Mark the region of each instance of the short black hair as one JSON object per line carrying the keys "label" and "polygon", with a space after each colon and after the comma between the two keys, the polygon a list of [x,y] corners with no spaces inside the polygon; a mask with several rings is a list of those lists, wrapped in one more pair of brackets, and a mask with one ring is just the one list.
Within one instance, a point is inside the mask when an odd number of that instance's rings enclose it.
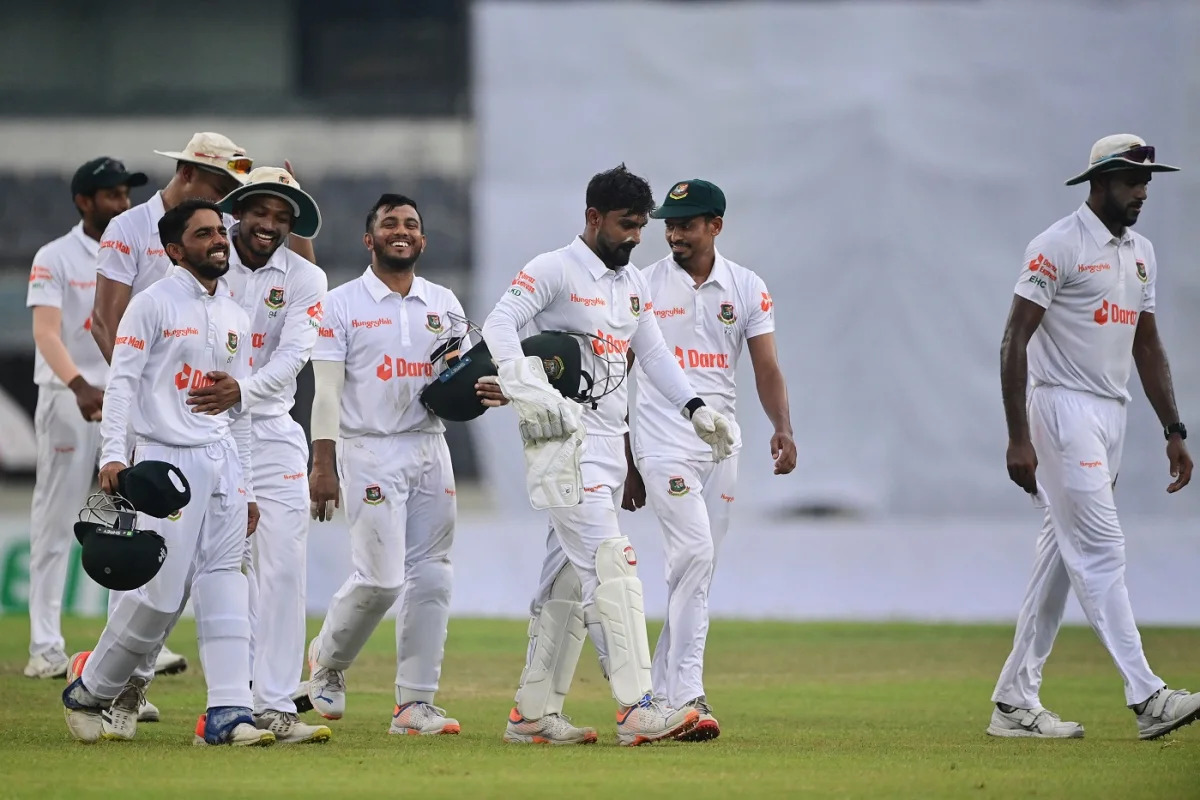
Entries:
{"label": "short black hair", "polygon": [[617,167],[594,175],[588,184],[586,192],[586,203],[588,208],[594,208],[603,213],[618,210],[628,210],[630,214],[636,215],[649,214],[655,205],[650,185],[645,179],[632,173],[622,163]]}
{"label": "short black hair", "polygon": [[420,228],[423,233],[423,219],[419,208],[416,202],[405,195],[393,193],[386,193],[381,195],[369,212],[366,219],[366,232],[371,233],[380,210],[389,211],[395,208],[407,205],[412,207],[416,211]]}
{"label": "short black hair", "polygon": [[[161,242],[164,249],[171,243],[182,245],[182,237],[192,216],[199,210],[210,210],[216,212],[223,222],[223,215],[217,204],[198,198],[192,198],[185,200],[165,213],[158,222],[158,230]],[[171,258],[172,263],[176,264],[175,260]]]}

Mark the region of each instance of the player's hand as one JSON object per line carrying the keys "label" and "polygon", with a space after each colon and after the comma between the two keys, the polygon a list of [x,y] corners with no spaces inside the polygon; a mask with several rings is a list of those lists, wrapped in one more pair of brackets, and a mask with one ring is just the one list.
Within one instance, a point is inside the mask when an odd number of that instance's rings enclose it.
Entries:
{"label": "player's hand", "polygon": [[1010,440],[1006,454],[1007,468],[1011,480],[1029,494],[1036,494],[1037,490],[1036,475],[1037,459],[1033,444],[1029,441],[1016,441]]}
{"label": "player's hand", "polygon": [[[334,508],[340,508],[340,494],[336,473],[333,469],[319,468],[315,464],[309,478],[310,488],[310,511],[313,520],[328,521],[333,518]],[[330,503],[334,504],[331,509]]]}
{"label": "player's hand", "polygon": [[74,393],[77,405],[84,419],[88,421],[97,421],[101,420],[104,394],[103,390],[90,384],[81,376],[77,376],[69,386]]}
{"label": "player's hand", "polygon": [[646,502],[646,490],[643,478],[635,467],[629,466],[625,482],[621,507],[626,510],[633,512],[645,506]]}
{"label": "player's hand", "polygon": [[206,378],[212,381],[211,385],[201,388],[190,389],[187,404],[191,406],[193,413],[200,413],[214,415],[229,409],[241,401],[241,390],[238,381],[226,373],[218,371],[206,373]]}
{"label": "player's hand", "polygon": [[793,471],[797,462],[797,449],[792,434],[788,432],[776,432],[772,437],[770,442],[772,459],[774,460],[774,475],[788,474]]}
{"label": "player's hand", "polygon": [[503,406],[510,402],[500,389],[498,376],[487,375],[480,378],[475,385],[476,394],[480,398],[482,405],[488,408]]}
{"label": "player's hand", "polygon": [[111,495],[116,493],[118,489],[118,474],[126,469],[126,465],[119,462],[108,462],[100,468],[98,476],[100,488],[107,494]]}
{"label": "player's hand", "polygon": [[298,179],[295,172],[290,160],[285,159],[283,163],[285,171],[294,178]]}
{"label": "player's hand", "polygon": [[260,514],[258,506],[256,502],[249,502],[247,506],[248,512],[247,538],[255,533],[260,519]]}
{"label": "player's hand", "polygon": [[1181,489],[1189,483],[1193,467],[1193,462],[1181,437],[1173,435],[1167,442],[1166,450],[1170,465],[1170,475],[1175,479],[1167,488],[1167,493],[1174,493]]}

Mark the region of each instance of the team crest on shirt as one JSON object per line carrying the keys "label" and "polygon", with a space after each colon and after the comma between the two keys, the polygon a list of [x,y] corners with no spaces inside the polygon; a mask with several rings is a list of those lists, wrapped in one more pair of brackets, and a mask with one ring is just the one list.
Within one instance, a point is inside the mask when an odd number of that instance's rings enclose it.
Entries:
{"label": "team crest on shirt", "polygon": [[675,185],[668,196],[671,199],[676,200],[680,200],[686,197],[688,193],[689,185],[687,182],[682,182]]}
{"label": "team crest on shirt", "polygon": [[439,314],[433,313],[428,313],[426,327],[430,331],[436,333],[441,333],[443,329],[442,321]]}
{"label": "team crest on shirt", "polygon": [[639,296],[635,294],[630,294],[630,308],[631,312],[635,317],[639,316],[641,309],[641,305]]}
{"label": "team crest on shirt", "polygon": [[669,478],[668,487],[668,494],[677,497],[687,495],[690,490],[682,476],[673,476]]}
{"label": "team crest on shirt", "polygon": [[721,322],[727,325],[731,325],[736,322],[736,316],[733,302],[721,302],[719,308],[719,312],[718,316]]}
{"label": "team crest on shirt", "polygon": [[364,503],[372,505],[378,505],[382,503],[384,498],[380,485],[370,485],[365,488]]}
{"label": "team crest on shirt", "polygon": [[284,292],[284,287],[272,287],[264,301],[267,307],[278,310],[285,305]]}
{"label": "team crest on shirt", "polygon": [[233,331],[228,331],[227,334],[226,348],[231,355],[236,354],[239,344],[239,338],[237,333]]}
{"label": "team crest on shirt", "polygon": [[548,380],[553,381],[562,376],[565,370],[565,366],[562,358],[557,355],[551,358],[542,358],[542,363]]}
{"label": "team crest on shirt", "polygon": [[1144,283],[1148,281],[1148,274],[1143,260],[1136,260],[1136,274],[1140,281]]}

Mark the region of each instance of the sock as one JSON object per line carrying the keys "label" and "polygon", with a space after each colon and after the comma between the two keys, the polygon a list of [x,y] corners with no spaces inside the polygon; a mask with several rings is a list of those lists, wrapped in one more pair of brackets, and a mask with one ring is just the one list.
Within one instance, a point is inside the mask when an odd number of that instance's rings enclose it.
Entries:
{"label": "sock", "polygon": [[419,702],[429,704],[433,703],[435,692],[419,691],[397,686],[396,693],[398,705],[403,706],[415,702]]}
{"label": "sock", "polygon": [[996,705],[1002,712],[1007,713],[1014,713],[1017,709],[1016,707],[1003,703],[997,702]]}

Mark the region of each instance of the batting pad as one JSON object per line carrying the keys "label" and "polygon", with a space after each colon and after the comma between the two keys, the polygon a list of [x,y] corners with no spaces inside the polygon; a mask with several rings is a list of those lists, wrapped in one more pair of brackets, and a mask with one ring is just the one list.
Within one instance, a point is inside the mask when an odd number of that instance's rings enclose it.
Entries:
{"label": "batting pad", "polygon": [[569,562],[559,573],[551,587],[550,597],[530,621],[527,660],[516,697],[518,711],[525,719],[538,719],[548,714],[561,713],[564,705],[583,646],[585,634],[580,582],[575,568]]}
{"label": "batting pad", "polygon": [[594,606],[603,630],[607,655],[609,681],[615,699],[623,706],[634,705],[651,691],[651,661],[647,637],[642,586],[636,574],[636,554],[627,536],[601,542],[596,555],[598,585],[594,594]]}

